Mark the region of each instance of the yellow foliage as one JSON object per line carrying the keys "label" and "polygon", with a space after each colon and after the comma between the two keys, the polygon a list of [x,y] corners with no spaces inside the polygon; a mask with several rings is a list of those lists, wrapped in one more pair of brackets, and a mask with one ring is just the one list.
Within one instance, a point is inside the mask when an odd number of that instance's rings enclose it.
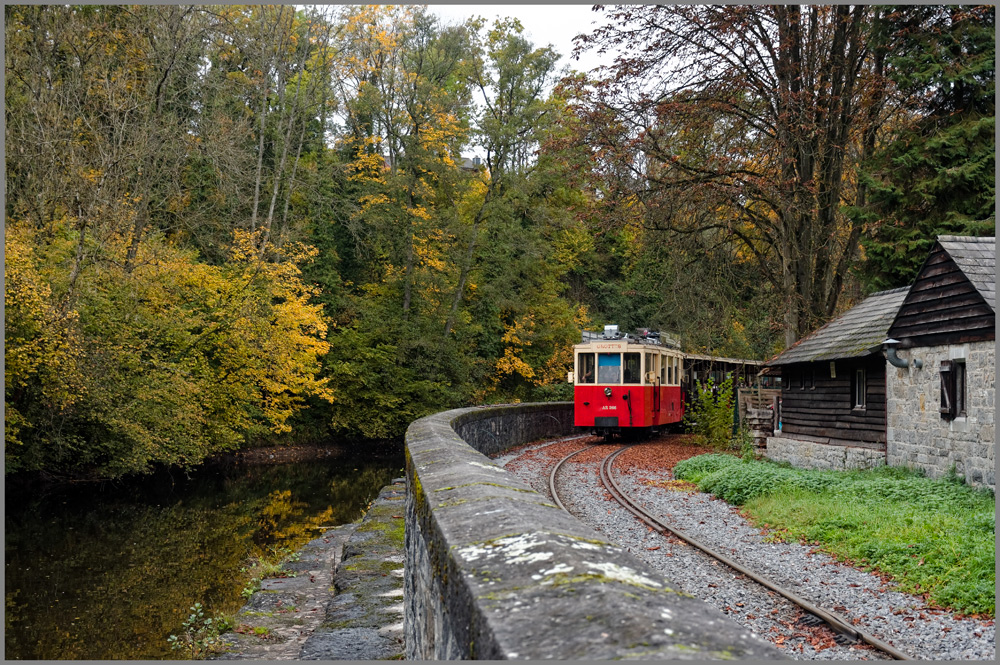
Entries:
{"label": "yellow foliage", "polygon": [[530,346],[532,342],[527,338],[534,332],[535,328],[534,314],[527,314],[520,320],[515,320],[511,326],[505,326],[505,332],[501,340],[506,344],[519,347]]}
{"label": "yellow foliage", "polygon": [[530,379],[534,377],[535,373],[533,368],[517,356],[512,348],[508,347],[504,349],[504,355],[495,363],[495,372],[498,378],[510,375],[518,374],[526,379]]}
{"label": "yellow foliage", "polygon": [[33,233],[13,222],[7,225],[5,233],[5,393],[7,397],[6,440],[8,444],[19,443],[17,435],[21,428],[30,425],[11,403],[12,392],[31,387],[35,389],[51,409],[61,411],[80,399],[83,390],[78,364],[82,354],[75,329],[78,316],[75,311],[61,312],[53,300],[51,288],[37,269]]}
{"label": "yellow foliage", "polygon": [[[574,341],[566,340],[557,342],[553,353],[542,368],[535,382],[536,385],[549,385],[564,381],[567,370],[572,368],[573,358],[573,349]],[[580,304],[573,313],[574,329],[585,330],[589,328],[592,322],[586,305]]]}

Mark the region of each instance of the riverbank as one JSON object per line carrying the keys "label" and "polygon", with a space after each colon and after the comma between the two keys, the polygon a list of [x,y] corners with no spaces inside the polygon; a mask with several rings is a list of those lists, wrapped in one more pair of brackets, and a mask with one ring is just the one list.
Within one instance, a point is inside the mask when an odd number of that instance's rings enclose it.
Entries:
{"label": "riverbank", "polygon": [[339,445],[305,445],[267,446],[243,449],[227,453],[218,454],[207,459],[205,464],[270,464],[306,461],[338,456],[344,454],[347,446]]}
{"label": "riverbank", "polygon": [[403,551],[405,480],[399,477],[381,491],[360,522],[328,529],[301,549],[281,567],[287,576],[267,578],[235,617],[235,630],[221,637],[230,650],[216,658],[223,660],[360,660],[401,659],[403,654]]}
{"label": "riverbank", "polygon": [[356,523],[383,487],[400,475],[405,462],[401,450],[388,455],[356,446],[341,455],[298,462],[204,466],[185,472],[161,470],[148,476],[103,483],[52,484],[27,491],[19,484],[5,487],[6,614],[5,654],[8,660],[167,660],[183,654],[171,648],[170,635],[183,635],[191,606],[201,604],[207,617],[232,617],[248,600],[242,595],[255,561],[271,561],[282,552],[294,552],[327,531],[315,527]]}

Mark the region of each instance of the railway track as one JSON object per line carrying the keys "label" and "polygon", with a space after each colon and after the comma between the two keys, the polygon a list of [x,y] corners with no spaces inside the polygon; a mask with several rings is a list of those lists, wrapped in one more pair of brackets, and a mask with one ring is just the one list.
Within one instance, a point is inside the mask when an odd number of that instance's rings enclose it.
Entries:
{"label": "railway track", "polygon": [[[749,569],[675,526],[666,523],[644,509],[623,491],[615,480],[612,470],[613,461],[630,446],[622,446],[605,456],[600,465],[600,476],[602,484],[615,501],[652,529],[666,537],[672,536],[680,539],[747,578],[785,598],[806,613],[803,623],[810,626],[824,623],[837,635],[836,642],[841,643],[862,642],[880,650],[895,660],[912,660],[911,657],[876,637],[854,627],[845,619],[818,606]],[[555,503],[564,510],[568,510],[559,496],[556,480],[558,473],[565,463],[575,456],[595,447],[590,445],[566,455],[551,470],[548,481],[549,491]]]}

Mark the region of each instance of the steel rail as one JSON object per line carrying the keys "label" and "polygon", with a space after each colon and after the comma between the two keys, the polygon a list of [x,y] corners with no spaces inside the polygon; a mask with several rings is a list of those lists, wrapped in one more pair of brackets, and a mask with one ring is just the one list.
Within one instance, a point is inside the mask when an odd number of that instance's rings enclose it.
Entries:
{"label": "steel rail", "polygon": [[788,590],[748,569],[741,564],[720,553],[676,527],[668,525],[644,510],[618,486],[611,474],[611,467],[614,461],[628,447],[624,447],[611,453],[603,460],[600,470],[601,479],[606,488],[619,503],[648,525],[662,534],[667,531],[765,587],[779,594],[808,612],[820,618],[836,632],[849,635],[855,639],[866,643],[886,653],[896,660],[912,660],[911,657],[875,637],[855,628],[842,618],[817,606]]}
{"label": "steel rail", "polygon": [[552,469],[549,476],[549,488],[550,494],[558,507],[566,512],[570,512],[560,500],[555,485],[555,481],[556,475],[561,466],[571,458],[578,454],[594,447],[593,445],[589,445],[566,456],[557,463]]}

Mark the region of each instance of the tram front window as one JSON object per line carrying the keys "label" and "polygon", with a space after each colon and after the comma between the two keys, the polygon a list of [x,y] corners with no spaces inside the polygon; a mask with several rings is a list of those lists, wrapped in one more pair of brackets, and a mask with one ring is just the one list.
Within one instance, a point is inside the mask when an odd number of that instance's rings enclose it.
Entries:
{"label": "tram front window", "polygon": [[578,357],[577,377],[578,376],[577,382],[590,384],[594,383],[596,379],[595,372],[595,357],[593,353],[581,353]]}
{"label": "tram front window", "polygon": [[620,384],[621,355],[617,353],[600,353],[598,356],[598,383],[605,384]]}
{"label": "tram front window", "polygon": [[641,354],[637,353],[624,353],[624,383],[629,384],[636,384],[641,383],[641,379],[640,362]]}

